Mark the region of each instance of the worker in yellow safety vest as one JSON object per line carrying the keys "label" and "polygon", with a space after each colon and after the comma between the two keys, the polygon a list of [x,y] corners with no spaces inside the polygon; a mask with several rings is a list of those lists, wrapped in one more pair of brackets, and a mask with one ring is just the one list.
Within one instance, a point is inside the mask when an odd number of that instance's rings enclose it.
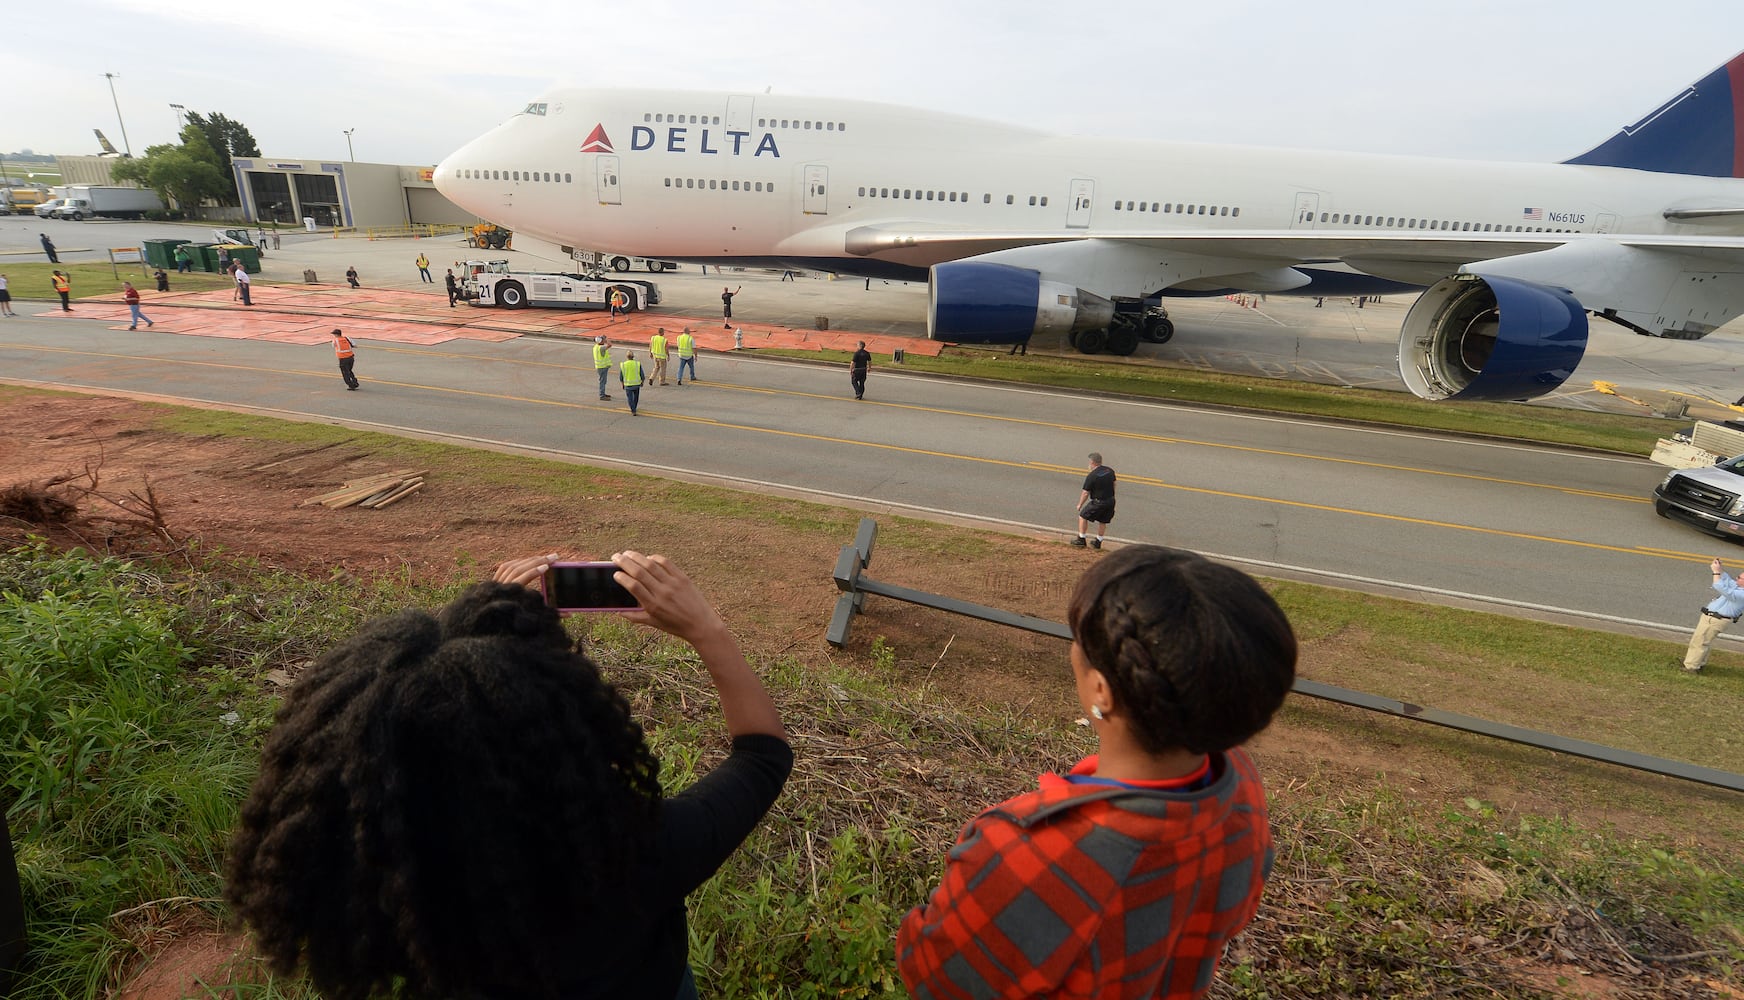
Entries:
{"label": "worker in yellow safety vest", "polygon": [[658,328],[656,334],[650,338],[649,345],[650,352],[653,359],[653,372],[648,384],[667,385],[666,370],[668,358],[668,344],[663,328]]}
{"label": "worker in yellow safety vest", "polygon": [[611,366],[611,362],[608,339],[604,335],[596,337],[593,349],[593,356],[598,378],[599,400],[607,400],[611,398],[606,391]]}
{"label": "worker in yellow safety vest", "polygon": [[69,303],[70,287],[70,278],[58,269],[53,271],[52,284],[60,299],[63,311],[72,311]]}
{"label": "worker in yellow safety vest", "polygon": [[628,352],[625,360],[620,366],[620,378],[632,416],[636,416],[639,403],[639,394],[644,382],[644,378],[641,363],[637,361],[633,352]]}
{"label": "worker in yellow safety vest", "polygon": [[679,361],[677,382],[681,387],[684,383],[684,373],[688,365],[693,382],[697,380],[695,365],[695,342],[689,328],[685,327],[677,340],[677,344]]}

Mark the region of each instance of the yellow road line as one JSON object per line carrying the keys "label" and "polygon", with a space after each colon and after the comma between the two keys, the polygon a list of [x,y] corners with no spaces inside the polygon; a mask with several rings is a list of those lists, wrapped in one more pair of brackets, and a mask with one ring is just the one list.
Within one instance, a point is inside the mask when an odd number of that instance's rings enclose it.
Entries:
{"label": "yellow road line", "polygon": [[[1670,559],[1706,561],[1709,556],[1650,548],[1616,546],[1493,528],[1169,483],[1158,478],[1127,474],[1121,482],[1166,490],[1395,522],[1597,550]],[[658,412],[649,414],[651,418],[696,423],[749,432],[914,455],[943,458],[987,465],[1076,476],[1084,470],[1075,467],[997,459],[781,429],[730,423],[716,419]],[[145,361],[268,374],[332,378],[332,372],[276,369],[214,362],[149,359],[134,356],[29,345],[0,344],[0,348],[19,348],[79,356],[132,361]],[[573,409],[619,411],[619,407],[534,398],[481,391],[376,379],[374,384]],[[1070,427],[1039,421],[1021,421],[1039,426]]]}
{"label": "yellow road line", "polygon": [[[1088,427],[1076,424],[1010,416],[976,413],[923,405],[869,400],[873,405],[925,413],[1080,432],[1096,436],[1163,444],[1174,444],[1275,457],[1330,463],[1542,490],[1640,504],[1649,503],[1647,498],[1481,475],[1420,468],[1402,465],[1207,441],[1118,429]],[[590,366],[501,358],[483,358],[477,355],[389,347],[380,349],[416,355],[445,357],[591,372],[595,370]],[[842,397],[837,395],[714,382],[712,388],[825,401],[839,401]]]}

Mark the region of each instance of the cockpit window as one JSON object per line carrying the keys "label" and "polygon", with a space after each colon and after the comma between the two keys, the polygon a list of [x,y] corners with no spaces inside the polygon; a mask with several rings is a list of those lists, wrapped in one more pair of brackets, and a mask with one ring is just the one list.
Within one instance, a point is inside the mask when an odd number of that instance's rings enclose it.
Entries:
{"label": "cockpit window", "polygon": [[524,110],[524,113],[534,115],[545,116],[547,112],[547,104],[544,102],[534,102],[528,104]]}

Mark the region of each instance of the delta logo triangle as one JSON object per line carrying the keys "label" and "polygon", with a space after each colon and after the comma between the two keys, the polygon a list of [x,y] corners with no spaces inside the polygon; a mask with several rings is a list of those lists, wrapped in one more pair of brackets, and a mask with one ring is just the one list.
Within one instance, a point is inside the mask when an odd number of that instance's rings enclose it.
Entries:
{"label": "delta logo triangle", "polygon": [[603,124],[596,125],[580,148],[581,153],[614,153],[615,151],[603,128]]}

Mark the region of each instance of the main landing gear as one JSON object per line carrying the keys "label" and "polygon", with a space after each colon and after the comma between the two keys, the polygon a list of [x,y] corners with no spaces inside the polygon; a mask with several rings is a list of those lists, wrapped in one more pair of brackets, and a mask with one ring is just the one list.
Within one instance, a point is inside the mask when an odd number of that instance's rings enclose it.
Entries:
{"label": "main landing gear", "polygon": [[1156,344],[1165,344],[1174,336],[1174,325],[1168,317],[1166,309],[1159,305],[1149,306],[1138,300],[1116,300],[1116,311],[1107,329],[1091,329],[1073,332],[1069,339],[1072,347],[1087,355],[1106,352],[1120,356],[1129,356],[1135,352],[1141,341]]}

